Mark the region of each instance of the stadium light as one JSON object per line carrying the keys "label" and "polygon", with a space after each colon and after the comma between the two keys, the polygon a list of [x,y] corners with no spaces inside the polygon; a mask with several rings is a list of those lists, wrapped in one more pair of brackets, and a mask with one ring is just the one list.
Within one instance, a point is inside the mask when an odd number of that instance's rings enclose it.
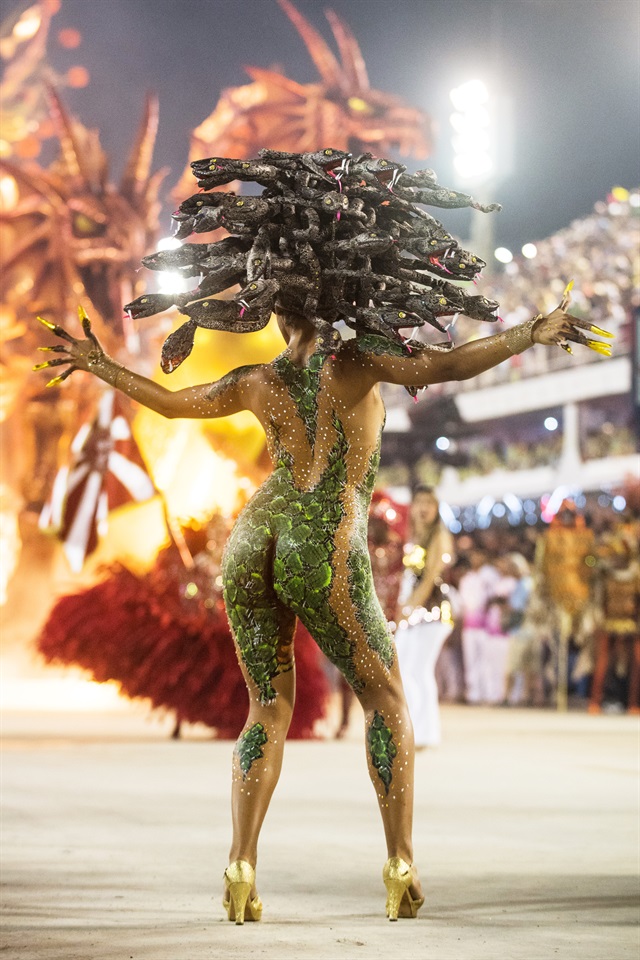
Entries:
{"label": "stadium light", "polygon": [[472,79],[451,90],[450,99],[456,111],[450,116],[450,122],[454,132],[452,143],[454,151],[454,166],[460,178],[469,181],[479,181],[488,179],[494,173],[494,162],[490,153],[492,118],[488,106],[490,95],[486,86],[480,79]]}

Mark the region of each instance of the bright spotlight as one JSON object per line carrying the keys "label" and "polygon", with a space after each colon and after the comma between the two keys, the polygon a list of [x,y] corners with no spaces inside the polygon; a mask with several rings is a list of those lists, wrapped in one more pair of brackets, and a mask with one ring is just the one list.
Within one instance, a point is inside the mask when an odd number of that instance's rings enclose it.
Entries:
{"label": "bright spotlight", "polygon": [[489,93],[487,87],[481,80],[474,79],[464,83],[450,91],[450,98],[456,110],[461,111],[469,109],[470,106],[474,106],[486,103],[489,98]]}
{"label": "bright spotlight", "polygon": [[488,154],[480,152],[478,153],[469,153],[459,154],[454,157],[454,166],[458,174],[464,178],[469,178],[486,175],[493,170],[493,164]]}
{"label": "bright spotlight", "polygon": [[504,247],[497,247],[494,252],[494,257],[500,262],[505,264],[510,263],[513,259],[513,255],[510,250]]}
{"label": "bright spotlight", "polygon": [[439,450],[444,451],[448,449],[450,445],[450,440],[444,436],[440,436],[435,440],[435,445]]}
{"label": "bright spotlight", "polygon": [[156,274],[159,293],[183,293],[188,291],[192,282],[191,278],[186,278],[176,271],[161,271]]}
{"label": "bright spotlight", "polygon": [[462,133],[456,134],[452,139],[452,144],[456,155],[462,155],[484,153],[486,155],[490,145],[489,133],[485,130],[466,130]]}
{"label": "bright spotlight", "polygon": [[524,257],[531,259],[535,258],[537,254],[537,246],[532,243],[527,243],[522,246],[521,251]]}
{"label": "bright spotlight", "polygon": [[621,511],[625,509],[626,505],[626,500],[624,496],[620,495],[616,495],[613,499],[613,508],[617,511]]}
{"label": "bright spotlight", "polygon": [[158,242],[156,246],[157,251],[171,250],[179,248],[182,244],[180,240],[172,236],[168,237],[161,238]]}
{"label": "bright spotlight", "polygon": [[549,416],[544,421],[544,427],[549,431],[555,431],[559,425],[558,421],[555,417]]}

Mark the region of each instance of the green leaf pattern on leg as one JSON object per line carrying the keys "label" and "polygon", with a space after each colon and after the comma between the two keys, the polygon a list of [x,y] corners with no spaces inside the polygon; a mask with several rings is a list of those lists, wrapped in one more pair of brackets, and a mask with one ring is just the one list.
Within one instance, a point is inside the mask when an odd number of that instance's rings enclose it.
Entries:
{"label": "green leaf pattern on leg", "polygon": [[244,781],[254,761],[263,758],[264,754],[262,748],[268,740],[264,727],[261,723],[256,722],[241,735],[236,745],[236,751]]}
{"label": "green leaf pattern on leg", "polygon": [[393,761],[397,754],[397,749],[392,737],[392,732],[386,725],[383,716],[376,710],[368,731],[367,740],[372,763],[384,785],[386,794],[388,795],[392,779],[392,769]]}

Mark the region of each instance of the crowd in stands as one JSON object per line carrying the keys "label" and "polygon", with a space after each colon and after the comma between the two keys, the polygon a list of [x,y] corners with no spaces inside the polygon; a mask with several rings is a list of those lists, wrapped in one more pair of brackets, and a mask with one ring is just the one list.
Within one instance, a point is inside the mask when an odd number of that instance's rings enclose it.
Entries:
{"label": "crowd in stands", "polygon": [[[590,705],[590,710],[640,710],[640,525],[637,516],[616,514],[613,510],[601,511],[597,525],[587,522],[573,506],[565,504],[551,524],[514,530],[492,528],[456,539],[457,558],[446,575],[457,623],[441,654],[436,671],[441,700],[498,705],[552,705],[556,702],[563,655],[568,659],[568,695]],[[567,649],[561,648],[564,630]]]}
{"label": "crowd in stands", "polygon": [[[495,524],[456,536],[441,586],[453,610],[454,626],[439,655],[435,671],[441,701],[499,706],[554,706],[558,700],[558,684],[565,684],[569,699],[598,711],[640,710],[640,488],[628,486],[626,507],[622,512],[595,500],[585,512],[566,500],[549,524],[513,526]],[[403,573],[402,549],[407,536],[402,518],[383,524],[389,504],[383,499],[374,505],[370,528],[370,549],[376,589],[391,621]]]}
{"label": "crowd in stands", "polygon": [[[501,327],[509,328],[541,312],[546,313],[554,309],[560,301],[566,283],[573,278],[571,312],[614,333],[613,355],[627,355],[631,350],[631,310],[640,306],[640,192],[631,193],[617,188],[607,201],[597,202],[592,214],[571,224],[551,237],[536,243],[537,253],[534,258],[516,257],[499,272],[480,280],[477,292],[500,303]],[[572,357],[561,350],[530,350],[470,380],[455,384],[455,391],[474,389],[562,369],[580,363],[597,362],[602,358],[586,349],[575,349]],[[469,318],[459,317],[452,331],[457,344],[492,332]],[[437,392],[452,392],[452,385],[442,385]]]}

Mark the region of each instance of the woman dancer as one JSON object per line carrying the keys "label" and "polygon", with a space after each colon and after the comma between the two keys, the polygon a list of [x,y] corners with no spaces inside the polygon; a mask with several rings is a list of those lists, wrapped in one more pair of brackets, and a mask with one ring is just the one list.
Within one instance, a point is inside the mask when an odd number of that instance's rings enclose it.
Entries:
{"label": "woman dancer", "polygon": [[395,637],[401,675],[413,727],[416,749],[439,745],[441,737],[438,692],[434,671],[440,651],[453,626],[450,605],[440,590],[443,572],[452,561],[454,552],[453,537],[439,518],[439,502],[431,487],[421,485],[415,489],[409,514],[410,524],[409,537],[404,556],[405,571],[401,582],[396,621],[399,625]]}
{"label": "woman dancer", "polygon": [[[329,148],[314,155],[285,155],[263,150],[259,161],[205,161],[196,171],[201,187],[214,186],[240,175],[268,186],[263,199],[225,194],[197,195],[182,206],[193,230],[204,208],[206,229],[221,225],[237,234],[214,244],[190,244],[145,258],[146,265],[164,269],[181,265],[185,275],[205,274],[197,292],[170,298],[190,318],[163,346],[163,367],[168,373],[191,352],[197,326],[242,332],[266,325],[273,307],[287,348],[272,363],[238,368],[218,381],[174,392],[129,370],[104,353],[81,309],[86,339],[76,339],[59,326],[42,321],[66,343],[47,348],[66,355],[42,365],[70,364],[54,384],[80,368],[167,417],[211,418],[251,409],[264,428],[275,469],[238,518],[226,548],[223,574],[226,604],[250,698],[249,717],[234,750],[232,795],[233,835],[223,901],[231,921],[260,920],[262,905],[255,888],[258,835],[278,778],[295,694],[292,636],[298,616],[327,656],[344,674],[364,708],[368,765],[381,813],[389,856],[383,871],[389,919],[415,917],[424,897],[413,859],[412,834],[414,743],[394,647],[373,588],[366,536],[367,512],[377,468],[384,412],[379,383],[405,384],[412,393],[426,384],[472,377],[538,343],[587,342],[581,330],[591,325],[567,314],[568,296],[550,316],[534,318],[506,332],[452,349],[404,343],[396,328],[435,321],[435,311],[454,313],[461,300],[460,288],[430,278],[416,267],[438,267],[399,256],[399,248],[430,235],[442,237],[442,226],[404,198],[414,190],[416,202],[425,203],[424,176],[406,179],[400,199],[389,191],[388,167],[400,185],[397,164],[364,156],[347,169],[344,156]],[[447,270],[461,264],[468,279],[482,266],[445,234]],[[169,307],[166,295],[148,295],[127,306],[134,316],[148,315]],[[492,320],[495,304],[468,296],[465,310]],[[246,279],[248,283],[233,300],[218,300],[211,294]],[[331,324],[340,317],[357,330],[355,338],[343,342]],[[336,157],[342,162],[339,179],[335,174]]]}

